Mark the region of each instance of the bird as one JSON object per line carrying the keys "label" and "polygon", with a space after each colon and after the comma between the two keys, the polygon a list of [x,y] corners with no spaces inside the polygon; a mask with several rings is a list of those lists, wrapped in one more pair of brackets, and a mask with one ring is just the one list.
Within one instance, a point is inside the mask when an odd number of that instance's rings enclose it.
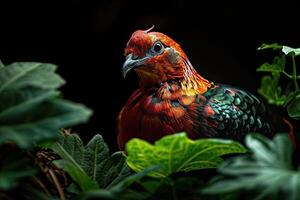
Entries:
{"label": "bird", "polygon": [[127,43],[124,54],[126,59],[122,67],[122,72],[124,79],[130,71],[135,71],[139,79],[139,85],[130,97],[118,115],[117,130],[117,139],[119,148],[124,149],[127,142],[133,138],[139,138],[152,143],[164,136],[185,131],[189,138],[193,139],[202,138],[228,138],[238,140],[242,140],[248,132],[257,132],[269,136],[273,134],[274,130],[268,118],[268,112],[263,102],[253,94],[239,88],[224,84],[218,84],[208,80],[201,76],[195,69],[180,45],[168,36],[162,33],[152,31],[153,27],[147,30],[138,30],[133,33]]}

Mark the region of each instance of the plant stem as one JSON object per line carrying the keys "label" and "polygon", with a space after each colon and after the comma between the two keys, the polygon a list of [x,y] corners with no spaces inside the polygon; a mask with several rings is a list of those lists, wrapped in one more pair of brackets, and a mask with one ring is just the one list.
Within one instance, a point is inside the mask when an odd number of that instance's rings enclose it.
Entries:
{"label": "plant stem", "polygon": [[292,77],[296,91],[300,90],[299,89],[297,81],[297,74],[296,67],[295,56],[292,56],[293,71]]}
{"label": "plant stem", "polygon": [[292,79],[292,75],[288,74],[287,72],[283,71],[282,73],[288,77],[288,78]]}

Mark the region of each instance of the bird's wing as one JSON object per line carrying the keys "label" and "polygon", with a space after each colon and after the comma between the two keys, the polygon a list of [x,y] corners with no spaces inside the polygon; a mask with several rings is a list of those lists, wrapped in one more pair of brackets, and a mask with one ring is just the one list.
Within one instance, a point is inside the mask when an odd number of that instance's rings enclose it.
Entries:
{"label": "bird's wing", "polygon": [[254,132],[256,131],[264,133],[271,133],[271,128],[269,124],[266,120],[265,115],[266,110],[262,102],[253,95],[249,93],[242,90],[226,86],[220,86],[215,88],[214,88],[209,96],[208,101],[205,107],[204,112],[211,112],[207,114],[208,118],[208,121],[214,124],[217,132],[232,137],[234,134],[238,138],[243,136],[243,133]]}

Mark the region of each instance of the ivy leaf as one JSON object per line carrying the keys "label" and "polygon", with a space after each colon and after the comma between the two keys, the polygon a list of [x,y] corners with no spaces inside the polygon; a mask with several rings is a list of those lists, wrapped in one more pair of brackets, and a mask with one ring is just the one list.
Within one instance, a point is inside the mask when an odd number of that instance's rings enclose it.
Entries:
{"label": "ivy leaf", "polygon": [[257,70],[257,71],[266,72],[283,72],[285,67],[285,56],[281,56],[281,57],[276,56],[274,59],[272,64],[266,63],[262,64]]}
{"label": "ivy leaf", "polygon": [[300,91],[294,93],[293,98],[290,102],[287,107],[288,114],[291,118],[298,119],[300,118]]}
{"label": "ivy leaf", "polygon": [[130,171],[126,164],[124,155],[120,152],[115,153],[111,157],[109,154],[109,150],[107,146],[103,140],[102,136],[98,134],[94,136],[88,144],[85,147],[78,135],[74,134],[70,134],[63,137],[51,147],[57,154],[61,156],[61,160],[55,162],[59,167],[68,172],[73,179],[80,187],[82,191],[86,191],[99,188],[108,188],[116,184],[130,174]]}
{"label": "ivy leaf", "polygon": [[269,49],[276,50],[280,49],[284,46],[277,44],[279,43],[268,44],[264,43],[257,49],[260,50]]}
{"label": "ivy leaf", "polygon": [[135,172],[140,172],[152,165],[160,166],[159,170],[149,174],[150,176],[159,178],[168,176],[173,173],[180,172],[185,172],[207,168],[214,168],[224,161],[220,156],[232,153],[245,153],[246,149],[238,143],[230,140],[214,139],[200,139],[195,141],[189,140],[185,133],[166,136],[159,140],[153,145],[141,139],[131,139],[126,145],[127,155],[127,163]]}
{"label": "ivy leaf", "polygon": [[248,196],[252,199],[286,199],[290,200],[295,199],[299,199],[300,195],[299,191],[300,185],[300,171],[295,171],[292,166],[292,149],[290,141],[287,134],[279,134],[275,136],[273,140],[272,140],[260,135],[253,134],[246,137],[246,144],[252,152],[252,154],[239,156],[226,160],[218,169],[220,175],[214,178],[208,187],[203,190],[203,193],[208,194],[221,195],[233,192],[239,192],[242,197]]}
{"label": "ivy leaf", "polygon": [[51,139],[58,138],[59,129],[87,121],[91,114],[91,110],[82,105],[68,101],[59,98],[59,91],[57,90],[65,81],[55,73],[56,67],[55,65],[44,63],[23,62],[16,63],[0,68],[0,144],[10,141],[15,143],[22,148],[28,148],[35,144]]}
{"label": "ivy leaf", "polygon": [[11,189],[16,186],[21,179],[32,176],[37,172],[36,169],[32,168],[29,161],[25,156],[19,155],[15,153],[8,153],[4,156],[0,156],[0,190],[7,190]]}
{"label": "ivy leaf", "polygon": [[298,56],[300,55],[300,48],[292,48],[288,46],[283,46],[282,49],[282,51],[285,55]]}
{"label": "ivy leaf", "polygon": [[274,72],[273,71],[272,76],[266,76],[262,77],[261,83],[261,87],[258,89],[258,93],[262,95],[265,99],[267,99],[269,104],[282,105],[285,103],[287,97],[285,96],[287,95],[282,94],[282,88],[278,85],[279,79],[280,76],[278,72]]}

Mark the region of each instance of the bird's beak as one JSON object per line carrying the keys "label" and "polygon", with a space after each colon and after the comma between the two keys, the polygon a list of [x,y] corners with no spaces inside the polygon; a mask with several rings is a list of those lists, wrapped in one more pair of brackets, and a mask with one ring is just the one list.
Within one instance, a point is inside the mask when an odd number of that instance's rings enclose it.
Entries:
{"label": "bird's beak", "polygon": [[149,58],[149,57],[145,56],[147,57],[142,58],[138,59],[140,58],[135,59],[133,58],[133,54],[131,53],[132,54],[128,54],[122,68],[122,74],[124,78],[125,78],[128,72],[137,67],[143,65],[145,60]]}

